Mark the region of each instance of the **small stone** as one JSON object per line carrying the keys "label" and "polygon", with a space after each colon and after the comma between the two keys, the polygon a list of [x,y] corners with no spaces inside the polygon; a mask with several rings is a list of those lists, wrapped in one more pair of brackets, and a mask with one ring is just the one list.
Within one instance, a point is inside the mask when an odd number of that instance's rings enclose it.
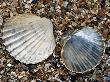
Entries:
{"label": "small stone", "polygon": [[0,78],[2,78],[2,75],[0,75]]}
{"label": "small stone", "polygon": [[0,27],[3,23],[3,19],[1,15],[0,18]]}
{"label": "small stone", "polygon": [[13,17],[13,13],[11,11],[10,13],[10,17]]}
{"label": "small stone", "polygon": [[0,64],[0,69],[3,69],[4,67],[4,65]]}
{"label": "small stone", "polygon": [[109,58],[106,62],[107,65],[110,66],[110,60]]}
{"label": "small stone", "polygon": [[0,70],[0,74],[3,74],[4,72],[4,70],[2,70],[1,72]]}
{"label": "small stone", "polygon": [[51,71],[54,71],[53,67],[52,69],[51,67]]}
{"label": "small stone", "polygon": [[24,2],[29,3],[30,3],[34,0],[24,0]]}
{"label": "small stone", "polygon": [[55,78],[58,78],[59,74],[57,74],[56,73]]}
{"label": "small stone", "polygon": [[21,76],[18,76],[19,80],[20,79],[24,76],[19,75]]}
{"label": "small stone", "polygon": [[106,14],[110,17],[110,13]]}
{"label": "small stone", "polygon": [[57,64],[57,67],[60,67],[60,64]]}
{"label": "small stone", "polygon": [[36,82],[36,80],[32,80],[31,82]]}
{"label": "small stone", "polygon": [[25,8],[28,9],[31,7],[27,4],[25,4]]}
{"label": "small stone", "polygon": [[103,18],[104,21],[108,19],[107,18]]}
{"label": "small stone", "polygon": [[42,69],[42,66],[40,65],[38,65],[37,70]]}
{"label": "small stone", "polygon": [[59,34],[57,35],[62,35],[62,33],[63,35],[62,30],[58,30],[60,31],[55,31]]}
{"label": "small stone", "polygon": [[25,71],[24,71],[20,72],[20,74],[18,76],[19,79],[23,78],[25,75],[26,77],[26,75]]}
{"label": "small stone", "polygon": [[109,46],[105,48],[105,54],[110,55],[110,47]]}
{"label": "small stone", "polygon": [[36,68],[35,70],[34,68],[34,72],[37,72]]}
{"label": "small stone", "polygon": [[23,77],[23,78],[21,79],[25,81],[29,79],[27,77]]}
{"label": "small stone", "polygon": [[40,78],[39,80],[38,78],[36,82],[41,82]]}
{"label": "small stone", "polygon": [[7,6],[5,2],[3,2],[2,5],[2,7],[6,7]]}
{"label": "small stone", "polygon": [[24,71],[28,71],[28,66],[22,65],[21,66],[22,70]]}
{"label": "small stone", "polygon": [[11,74],[13,76],[17,77],[16,73],[12,71]]}
{"label": "small stone", "polygon": [[9,64],[6,65],[9,67],[13,66],[9,63]]}
{"label": "small stone", "polygon": [[46,71],[49,72],[51,72],[51,70]]}

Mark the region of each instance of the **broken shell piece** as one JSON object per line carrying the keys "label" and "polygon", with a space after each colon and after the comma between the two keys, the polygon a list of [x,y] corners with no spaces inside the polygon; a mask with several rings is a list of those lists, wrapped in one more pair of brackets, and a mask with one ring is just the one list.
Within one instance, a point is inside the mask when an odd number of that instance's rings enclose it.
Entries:
{"label": "broken shell piece", "polygon": [[84,28],[81,30],[72,35],[70,39],[66,42],[62,51],[62,54],[63,60],[65,64],[68,69],[74,72],[81,73],[88,71],[93,68],[98,64],[101,59],[101,57],[103,54],[103,50],[104,50],[103,46],[104,46],[102,38],[95,30],[90,27],[86,27],[88,28]]}
{"label": "broken shell piece", "polygon": [[35,15],[31,15],[21,14],[23,15],[19,15],[8,19],[4,25],[4,28],[0,31],[2,31],[2,38],[4,41],[4,43],[3,43],[6,47],[6,49],[10,54],[12,56],[17,60],[19,60],[21,62],[28,64],[34,64],[42,61],[46,59],[52,54],[55,47],[55,42],[53,34],[53,26],[50,20],[45,18],[41,18]]}

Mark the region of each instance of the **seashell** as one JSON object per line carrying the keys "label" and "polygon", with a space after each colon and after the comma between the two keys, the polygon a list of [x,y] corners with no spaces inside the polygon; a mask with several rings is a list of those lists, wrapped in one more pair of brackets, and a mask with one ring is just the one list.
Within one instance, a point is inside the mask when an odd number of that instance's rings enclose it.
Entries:
{"label": "seashell", "polygon": [[88,28],[83,28],[83,29],[78,31],[72,35],[70,39],[65,43],[63,48],[62,51],[62,56],[65,66],[70,70],[77,73],[82,73],[90,70],[96,66],[97,66],[102,57],[104,48],[104,43],[102,38],[95,30],[90,27],[86,27]]}
{"label": "seashell", "polygon": [[6,49],[10,54],[12,56],[17,60],[19,60],[21,62],[28,64],[34,64],[42,61],[46,59],[52,54],[55,47],[55,42],[53,34],[53,26],[50,20],[45,18],[41,18],[35,15],[29,15],[21,14],[23,15],[16,16],[9,19],[8,19],[4,25],[4,28],[1,30],[2,34],[2,38],[4,41],[4,43],[3,43],[6,47]]}

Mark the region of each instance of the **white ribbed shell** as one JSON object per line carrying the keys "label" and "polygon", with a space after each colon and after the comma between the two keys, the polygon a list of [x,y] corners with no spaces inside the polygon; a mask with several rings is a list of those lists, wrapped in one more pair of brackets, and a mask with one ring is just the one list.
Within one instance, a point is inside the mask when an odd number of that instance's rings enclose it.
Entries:
{"label": "white ribbed shell", "polygon": [[72,35],[70,39],[68,40],[64,46],[63,51],[62,57],[63,57],[65,65],[66,65],[68,69],[72,71],[81,73],[87,71],[88,71],[94,67],[98,64],[100,60],[102,55],[103,55],[104,46],[102,38],[95,30],[90,27],[86,27],[88,28],[84,28],[81,30]]}
{"label": "white ribbed shell", "polygon": [[23,14],[23,15],[16,16],[12,18],[8,19],[4,25],[4,28],[2,30],[2,39],[4,40],[4,44],[6,47],[6,49],[10,54],[12,56],[17,60],[19,60],[21,62],[28,64],[32,63],[33,64],[40,62],[43,60],[47,59],[53,52],[53,51],[55,47],[55,42],[53,34],[53,26],[50,20],[45,18],[41,18],[35,15],[27,15]]}

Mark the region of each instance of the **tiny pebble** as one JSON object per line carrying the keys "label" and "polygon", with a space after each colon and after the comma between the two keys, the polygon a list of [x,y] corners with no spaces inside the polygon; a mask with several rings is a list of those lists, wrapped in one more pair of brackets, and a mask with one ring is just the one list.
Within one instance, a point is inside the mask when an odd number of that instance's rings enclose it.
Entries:
{"label": "tiny pebble", "polygon": [[0,18],[0,27],[3,23],[3,19],[1,15]]}
{"label": "tiny pebble", "polygon": [[36,82],[36,80],[32,80],[31,82]]}
{"label": "tiny pebble", "polygon": [[38,78],[36,82],[41,82],[40,78],[39,80]]}
{"label": "tiny pebble", "polygon": [[9,67],[13,66],[11,64],[7,64],[8,68]]}
{"label": "tiny pebble", "polygon": [[12,71],[11,74],[12,75],[16,77],[17,77],[16,73]]}
{"label": "tiny pebble", "polygon": [[5,2],[3,2],[2,5],[2,7],[6,7],[7,6]]}

